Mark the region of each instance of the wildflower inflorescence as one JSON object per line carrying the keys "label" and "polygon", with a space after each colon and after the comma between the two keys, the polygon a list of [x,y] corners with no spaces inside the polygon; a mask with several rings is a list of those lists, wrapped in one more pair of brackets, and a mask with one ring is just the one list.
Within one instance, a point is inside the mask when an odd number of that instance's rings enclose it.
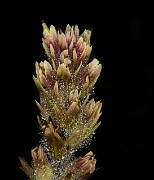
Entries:
{"label": "wildflower inflorescence", "polygon": [[87,146],[95,131],[101,123],[101,121],[97,122],[101,115],[101,109],[102,105],[101,101],[95,102],[93,98],[90,99],[91,92],[101,72],[102,66],[96,58],[89,62],[90,56],[92,51],[92,47],[90,43],[91,31],[85,29],[82,34],[79,33],[79,29],[77,25],[73,26],[67,25],[65,31],[60,30],[56,30],[52,24],[49,29],[44,22],[42,23],[43,29],[43,33],[42,44],[47,58],[43,61],[35,63],[36,73],[33,77],[33,79],[39,92],[40,100],[35,102],[41,113],[37,117],[39,124],[42,138],[38,146],[31,150],[32,160],[32,167],[22,158],[19,158],[22,165],[21,169],[26,173],[30,180],[75,180],[79,179],[84,180],[88,178],[90,174],[95,171],[96,160],[92,151],[88,152],[84,157],[75,157],[74,153],[85,146]]}

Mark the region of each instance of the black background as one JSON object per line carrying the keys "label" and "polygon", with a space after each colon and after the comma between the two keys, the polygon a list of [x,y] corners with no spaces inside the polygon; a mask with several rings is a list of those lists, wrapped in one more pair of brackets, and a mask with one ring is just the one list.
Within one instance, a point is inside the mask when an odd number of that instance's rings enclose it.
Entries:
{"label": "black background", "polygon": [[95,100],[101,100],[103,104],[101,119],[102,123],[96,132],[95,139],[89,149],[85,150],[85,152],[92,148],[96,155],[97,161],[97,171],[92,175],[91,179],[122,179],[143,178],[147,179],[149,175],[149,152],[147,151],[150,128],[150,124],[152,121],[153,99],[152,101],[154,78],[153,39],[153,20],[152,18],[153,12],[151,4],[147,1],[143,2],[129,1],[98,1],[73,1],[69,2],[65,1],[44,1],[34,4],[25,4],[23,3],[9,4],[10,10],[6,4],[4,11],[1,16],[1,48],[1,126],[1,130],[0,134],[1,140],[1,157],[0,180],[7,180],[11,179],[20,180],[26,180],[25,174],[18,168],[20,164],[18,157],[23,156],[29,163],[31,159],[30,150],[38,143],[38,126],[36,116],[38,113],[34,100],[38,98],[38,94],[35,86],[32,77],[35,72],[35,61],[40,61],[45,59],[44,52],[42,45],[42,20],[44,20],[49,27],[52,23],[57,28],[64,30],[67,24],[73,25],[78,24],[81,33],[85,29],[92,29],[91,43],[93,47],[91,58],[98,58],[103,67],[101,75],[96,83],[94,96]]}

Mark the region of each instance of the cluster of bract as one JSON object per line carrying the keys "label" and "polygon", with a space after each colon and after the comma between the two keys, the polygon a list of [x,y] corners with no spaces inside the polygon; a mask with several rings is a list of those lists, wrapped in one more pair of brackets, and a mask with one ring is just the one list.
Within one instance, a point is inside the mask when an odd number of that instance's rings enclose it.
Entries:
{"label": "cluster of bract", "polygon": [[86,30],[81,34],[79,33],[79,29],[77,25],[73,26],[67,25],[65,31],[60,30],[56,30],[52,24],[49,29],[43,21],[43,34],[42,43],[47,57],[44,61],[36,62],[36,74],[33,78],[37,88],[39,90],[40,100],[35,102],[41,113],[37,116],[42,135],[42,139],[39,146],[31,150],[32,158],[32,166],[29,165],[24,159],[20,157],[20,161],[22,165],[21,169],[26,173],[30,180],[84,180],[88,178],[90,174],[94,172],[96,163],[96,159],[91,151],[82,157],[75,157],[73,156],[76,151],[88,145],[96,129],[97,129],[101,122],[98,120],[101,114],[101,108],[102,104],[100,101],[95,102],[93,98],[89,99],[95,84],[101,72],[102,66],[97,59],[93,59],[90,63],[89,60],[92,49],[90,42],[91,32],[90,30]]}

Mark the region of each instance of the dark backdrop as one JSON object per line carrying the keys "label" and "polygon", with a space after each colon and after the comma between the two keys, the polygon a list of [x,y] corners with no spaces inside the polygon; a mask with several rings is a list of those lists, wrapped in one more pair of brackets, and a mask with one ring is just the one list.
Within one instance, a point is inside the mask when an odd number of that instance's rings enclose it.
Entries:
{"label": "dark backdrop", "polygon": [[94,98],[103,102],[101,119],[102,123],[96,132],[95,139],[90,147],[94,150],[97,160],[97,171],[93,174],[92,179],[122,179],[143,178],[147,179],[148,175],[149,166],[147,149],[148,135],[151,129],[149,124],[152,120],[153,100],[152,100],[154,76],[153,47],[152,49],[153,40],[152,36],[153,32],[152,26],[153,24],[151,4],[146,2],[124,1],[98,1],[74,1],[68,2],[42,1],[42,3],[30,4],[19,3],[10,5],[10,10],[6,4],[4,12],[1,17],[1,28],[2,32],[1,37],[4,41],[1,41],[2,48],[1,55],[1,108],[1,157],[0,180],[7,180],[11,179],[20,180],[26,180],[25,174],[17,167],[21,166],[17,157],[22,156],[30,162],[31,158],[30,151],[38,141],[38,126],[36,116],[38,112],[34,100],[39,98],[32,77],[35,72],[35,61],[40,61],[45,59],[44,52],[42,46],[42,20],[44,20],[49,27],[52,23],[57,28],[64,29],[67,24],[73,25],[77,24],[82,32],[85,29],[92,29],[91,43],[93,47],[91,58],[97,57],[103,66],[102,73],[96,84]]}

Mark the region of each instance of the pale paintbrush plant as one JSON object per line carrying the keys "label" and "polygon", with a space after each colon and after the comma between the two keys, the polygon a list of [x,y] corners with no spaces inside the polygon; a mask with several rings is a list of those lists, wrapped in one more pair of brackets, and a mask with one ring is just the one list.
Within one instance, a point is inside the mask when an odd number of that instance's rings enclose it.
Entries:
{"label": "pale paintbrush plant", "polygon": [[92,151],[88,152],[84,157],[76,157],[75,152],[84,147],[89,145],[95,131],[102,122],[98,121],[101,114],[101,108],[102,104],[100,101],[95,102],[93,98],[89,100],[91,94],[94,86],[101,72],[102,67],[98,60],[94,59],[88,63],[92,49],[90,42],[91,32],[90,30],[86,30],[81,34],[79,33],[79,29],[77,25],[73,26],[67,25],[64,33],[62,30],[56,30],[52,24],[49,29],[43,21],[43,35],[42,42],[47,58],[46,60],[40,62],[36,62],[36,74],[33,79],[39,92],[40,100],[35,102],[41,113],[37,116],[42,136],[42,138],[38,146],[31,150],[32,160],[32,164],[31,166],[20,156],[21,168],[27,175],[30,180],[86,180],[95,170],[96,164],[96,160]]}

